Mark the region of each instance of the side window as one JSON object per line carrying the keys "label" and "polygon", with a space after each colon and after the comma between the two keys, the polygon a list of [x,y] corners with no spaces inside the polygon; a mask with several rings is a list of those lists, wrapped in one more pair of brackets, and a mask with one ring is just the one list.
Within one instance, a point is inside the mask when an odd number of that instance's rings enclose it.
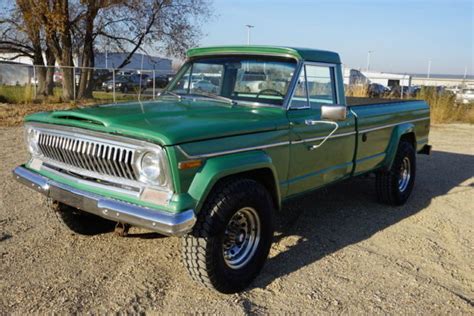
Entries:
{"label": "side window", "polygon": [[293,108],[299,108],[308,107],[307,95],[306,84],[305,68],[303,67],[301,70],[300,75],[298,79],[291,102],[290,107]]}
{"label": "side window", "polygon": [[317,107],[324,104],[336,104],[336,95],[334,87],[335,87],[334,72],[334,68],[328,66],[306,65],[306,74],[310,107]]}

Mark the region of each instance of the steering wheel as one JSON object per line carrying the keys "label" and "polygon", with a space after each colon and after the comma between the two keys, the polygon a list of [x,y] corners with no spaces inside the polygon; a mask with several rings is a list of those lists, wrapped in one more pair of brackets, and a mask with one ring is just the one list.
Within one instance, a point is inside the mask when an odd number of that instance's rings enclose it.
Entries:
{"label": "steering wheel", "polygon": [[260,98],[258,97],[262,94],[269,95],[262,92],[274,92],[273,96],[274,95],[278,95],[282,97],[285,97],[283,96],[285,95],[280,92],[276,90],[272,89],[264,89],[260,91],[259,91],[256,96],[256,98]]}

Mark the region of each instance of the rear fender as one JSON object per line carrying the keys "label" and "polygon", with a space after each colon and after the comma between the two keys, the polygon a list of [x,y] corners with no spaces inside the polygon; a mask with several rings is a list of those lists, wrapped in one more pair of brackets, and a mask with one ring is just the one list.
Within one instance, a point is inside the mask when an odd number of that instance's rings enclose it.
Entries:
{"label": "rear fender", "polygon": [[[391,168],[397,152],[398,146],[402,137],[411,133],[415,134],[415,127],[413,123],[404,123],[396,126],[393,130],[386,153],[385,160],[383,164],[384,168],[388,170]],[[415,143],[414,145],[416,146],[416,134],[414,139]]]}

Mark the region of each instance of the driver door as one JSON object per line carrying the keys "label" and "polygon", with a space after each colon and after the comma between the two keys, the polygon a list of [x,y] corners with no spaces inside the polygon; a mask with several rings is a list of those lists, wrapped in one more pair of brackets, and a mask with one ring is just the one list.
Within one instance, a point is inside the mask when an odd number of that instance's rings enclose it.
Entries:
{"label": "driver door", "polygon": [[[326,137],[336,128],[335,124],[321,119],[321,105],[327,106],[345,103],[344,96],[338,94],[336,75],[342,80],[340,69],[338,65],[307,63],[302,67],[298,82],[291,100],[289,109],[287,113],[290,124],[290,137],[291,141],[290,152],[290,161],[288,183],[288,196],[320,187],[324,185],[349,176],[352,171],[356,137],[355,132],[355,118],[349,110],[345,120],[336,122],[338,127],[330,138]],[[319,148],[318,146],[327,138],[327,139]]]}

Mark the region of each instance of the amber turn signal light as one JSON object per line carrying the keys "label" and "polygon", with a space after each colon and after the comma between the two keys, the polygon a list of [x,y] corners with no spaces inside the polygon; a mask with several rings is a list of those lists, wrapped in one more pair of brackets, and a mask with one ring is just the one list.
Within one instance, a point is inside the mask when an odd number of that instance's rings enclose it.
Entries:
{"label": "amber turn signal light", "polygon": [[186,161],[180,162],[178,164],[178,168],[181,170],[187,169],[200,167],[202,165],[202,161],[200,160],[188,160],[190,161]]}

